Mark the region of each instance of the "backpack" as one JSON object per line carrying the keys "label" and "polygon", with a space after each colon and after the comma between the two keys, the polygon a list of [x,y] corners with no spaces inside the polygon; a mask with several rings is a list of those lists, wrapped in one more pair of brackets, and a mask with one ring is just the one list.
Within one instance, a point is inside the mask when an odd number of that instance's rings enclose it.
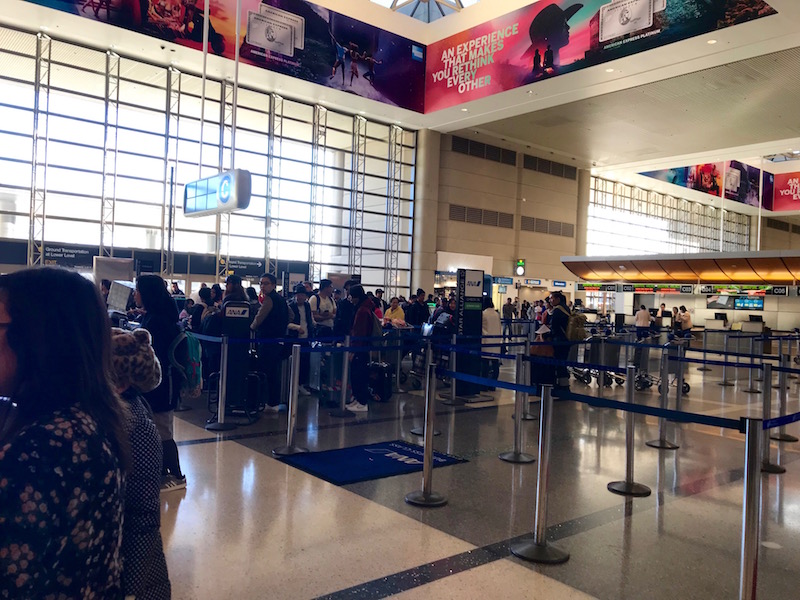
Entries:
{"label": "backpack", "polygon": [[179,375],[181,382],[180,388],[181,398],[196,398],[200,396],[202,388],[202,350],[199,340],[190,332],[182,331],[175,337],[170,345],[168,352],[170,364]]}
{"label": "backpack", "polygon": [[573,312],[569,315],[566,330],[566,336],[569,341],[584,341],[588,336],[585,326],[587,321],[587,318],[585,314]]}

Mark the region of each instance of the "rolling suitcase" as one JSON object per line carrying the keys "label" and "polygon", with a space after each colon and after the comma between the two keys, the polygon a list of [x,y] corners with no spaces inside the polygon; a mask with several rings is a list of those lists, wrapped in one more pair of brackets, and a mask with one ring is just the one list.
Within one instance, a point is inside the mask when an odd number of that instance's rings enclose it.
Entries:
{"label": "rolling suitcase", "polygon": [[381,402],[387,402],[391,399],[392,393],[392,370],[389,364],[382,362],[372,362],[368,364],[368,371],[369,387],[374,398]]}

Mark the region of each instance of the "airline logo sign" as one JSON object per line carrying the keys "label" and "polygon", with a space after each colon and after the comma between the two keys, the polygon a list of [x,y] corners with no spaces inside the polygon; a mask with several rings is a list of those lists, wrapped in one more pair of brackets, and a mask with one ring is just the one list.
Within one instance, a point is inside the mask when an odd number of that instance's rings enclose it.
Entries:
{"label": "airline logo sign", "polygon": [[230,318],[238,318],[249,319],[249,307],[227,306],[225,308],[225,317]]}
{"label": "airline logo sign", "polygon": [[483,275],[483,271],[473,270],[466,270],[465,297],[468,298],[479,298],[483,296],[483,284],[484,280]]}

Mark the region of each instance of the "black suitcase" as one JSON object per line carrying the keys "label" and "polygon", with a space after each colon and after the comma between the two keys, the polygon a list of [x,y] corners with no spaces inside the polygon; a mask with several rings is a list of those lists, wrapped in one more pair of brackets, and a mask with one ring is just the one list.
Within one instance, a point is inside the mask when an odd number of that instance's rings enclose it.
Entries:
{"label": "black suitcase", "polygon": [[392,394],[392,369],[389,364],[382,362],[372,362],[368,364],[368,375],[369,387],[374,398],[380,402],[386,402],[390,401]]}

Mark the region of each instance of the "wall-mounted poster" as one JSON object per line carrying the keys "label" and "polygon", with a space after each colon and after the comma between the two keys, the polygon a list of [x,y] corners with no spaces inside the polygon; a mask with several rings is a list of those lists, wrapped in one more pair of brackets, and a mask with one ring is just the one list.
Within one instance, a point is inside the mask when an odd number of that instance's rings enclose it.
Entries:
{"label": "wall-mounted poster", "polygon": [[755,207],[759,207],[759,191],[760,169],[734,160],[726,163],[725,180],[725,198]]}
{"label": "wall-mounted poster", "polygon": [[688,170],[686,187],[695,190],[719,197],[722,192],[723,163],[706,163],[706,164],[691,166]]}
{"label": "wall-mounted poster", "polygon": [[[241,62],[262,67],[285,75],[418,112],[424,112],[425,47],[410,40],[304,0],[243,0],[239,36],[235,33],[236,0],[210,0],[209,53],[234,59],[236,43],[240,44]],[[202,50],[205,0],[27,0],[32,2],[125,28],[177,44]]]}
{"label": "wall-mounted poster", "polygon": [[772,211],[795,211],[800,210],[800,172],[791,173],[777,174],[774,177],[774,187]]}
{"label": "wall-mounted poster", "polygon": [[764,0],[582,0],[541,0],[535,3],[428,46],[426,70],[426,112],[430,112],[613,60],[776,13]]}

